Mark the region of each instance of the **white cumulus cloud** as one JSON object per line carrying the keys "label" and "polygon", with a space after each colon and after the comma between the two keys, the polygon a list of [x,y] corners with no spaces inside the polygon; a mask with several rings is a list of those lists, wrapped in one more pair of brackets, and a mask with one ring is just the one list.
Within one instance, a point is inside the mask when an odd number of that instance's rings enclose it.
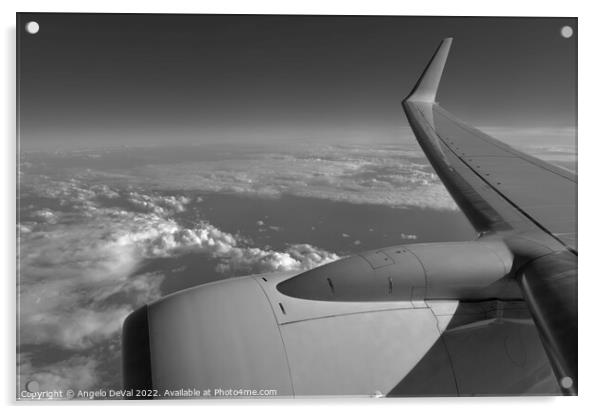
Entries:
{"label": "white cumulus cloud", "polygon": [[83,356],[100,352],[119,336],[124,318],[136,308],[160,297],[164,274],[159,271],[139,271],[147,260],[177,257],[184,254],[202,254],[215,261],[216,271],[226,276],[277,271],[304,270],[338,259],[337,255],[307,244],[294,244],[282,251],[254,247],[239,236],[221,230],[206,221],[185,226],[174,219],[174,215],[184,212],[191,200],[183,196],[166,195],[150,192],[116,190],[107,186],[91,186],[75,179],[60,181],[43,178],[31,181],[25,190],[39,197],[52,198],[56,203],[56,209],[39,209],[30,214],[30,221],[20,227],[19,324],[19,345],[50,346],[70,351],[74,358],[41,366],[33,361],[30,354],[23,352],[20,370],[48,388],[58,384],[69,386],[75,381],[92,386],[99,381],[97,369],[92,359],[86,360]]}

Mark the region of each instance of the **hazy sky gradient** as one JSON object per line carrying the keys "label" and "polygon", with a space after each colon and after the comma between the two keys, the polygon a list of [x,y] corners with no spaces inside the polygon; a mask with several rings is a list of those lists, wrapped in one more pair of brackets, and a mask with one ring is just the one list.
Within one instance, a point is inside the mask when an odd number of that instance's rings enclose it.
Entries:
{"label": "hazy sky gradient", "polygon": [[[454,36],[455,40],[438,97],[447,108],[473,125],[502,128],[568,128],[576,126],[576,77],[577,35],[576,18],[488,18],[285,16],[41,14],[18,15],[20,115],[21,146],[25,149],[218,142],[279,143],[319,140],[330,143],[358,140],[392,141],[408,129],[399,101],[408,94],[442,37]],[[40,23],[40,33],[30,36],[22,28],[30,19]],[[568,40],[560,36],[560,28],[571,24],[576,34]]]}

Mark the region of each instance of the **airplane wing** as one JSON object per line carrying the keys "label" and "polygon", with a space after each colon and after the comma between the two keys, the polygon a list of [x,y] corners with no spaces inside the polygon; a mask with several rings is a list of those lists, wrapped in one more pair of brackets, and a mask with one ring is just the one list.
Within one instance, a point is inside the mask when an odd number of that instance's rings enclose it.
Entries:
{"label": "airplane wing", "polygon": [[436,103],[437,90],[452,41],[449,37],[444,40],[412,92],[404,102],[403,106],[417,139],[440,178],[478,232],[513,230],[527,231],[539,229],[549,234],[571,250],[577,250],[576,228],[577,224],[577,176],[570,172],[523,153],[489,136],[460,120]]}
{"label": "airplane wing", "polygon": [[[304,272],[286,272],[227,279],[176,292],[135,311],[124,321],[122,343],[124,389],[158,391],[153,394],[135,394],[133,398],[171,398],[203,396],[178,391],[191,389],[208,391],[210,396],[423,395],[556,395],[559,390],[570,395],[577,392],[577,313],[576,176],[524,154],[459,121],[437,104],[435,97],[452,39],[445,39],[403,106],[416,136],[440,178],[481,235],[476,241],[402,244],[359,253]],[[223,394],[230,390],[275,391],[269,394]]]}
{"label": "airplane wing", "polygon": [[[572,173],[521,152],[464,123],[439,105],[436,99],[438,87],[452,42],[451,38],[444,39],[411,93],[402,104],[415,136],[443,183],[476,230],[484,234],[491,233],[516,235],[527,234],[532,238],[549,241],[534,243],[541,246],[559,243],[567,249],[561,253],[555,248],[557,257],[550,256],[548,265],[531,266],[531,270],[522,273],[520,261],[515,272],[561,386],[570,393],[576,393],[577,346],[577,176]],[[520,248],[511,247],[520,260]]]}

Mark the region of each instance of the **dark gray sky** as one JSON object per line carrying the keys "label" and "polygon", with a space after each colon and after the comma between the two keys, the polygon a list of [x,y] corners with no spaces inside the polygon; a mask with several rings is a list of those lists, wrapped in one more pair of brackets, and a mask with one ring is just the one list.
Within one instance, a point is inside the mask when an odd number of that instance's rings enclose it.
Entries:
{"label": "dark gray sky", "polygon": [[[17,15],[21,144],[24,149],[211,142],[219,141],[277,143],[319,140],[332,144],[355,140],[393,140],[408,123],[401,111],[400,100],[408,94],[442,37],[451,36],[455,38],[438,98],[449,110],[474,125],[507,128],[564,128],[576,126],[577,20],[570,18],[482,18],[310,16],[130,15],[88,14],[21,14]],[[33,19],[41,25],[37,35],[26,34],[24,24]],[[564,24],[572,26],[576,35],[567,40],[559,32]]]}

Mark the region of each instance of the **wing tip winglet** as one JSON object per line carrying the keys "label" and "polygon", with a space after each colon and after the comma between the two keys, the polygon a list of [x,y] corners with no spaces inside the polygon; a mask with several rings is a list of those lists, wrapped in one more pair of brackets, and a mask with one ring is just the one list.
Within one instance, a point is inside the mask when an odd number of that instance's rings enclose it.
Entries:
{"label": "wing tip winglet", "polygon": [[452,37],[447,37],[442,40],[437,50],[429,62],[409,96],[403,101],[435,102],[440,81],[451,46],[453,39]]}

